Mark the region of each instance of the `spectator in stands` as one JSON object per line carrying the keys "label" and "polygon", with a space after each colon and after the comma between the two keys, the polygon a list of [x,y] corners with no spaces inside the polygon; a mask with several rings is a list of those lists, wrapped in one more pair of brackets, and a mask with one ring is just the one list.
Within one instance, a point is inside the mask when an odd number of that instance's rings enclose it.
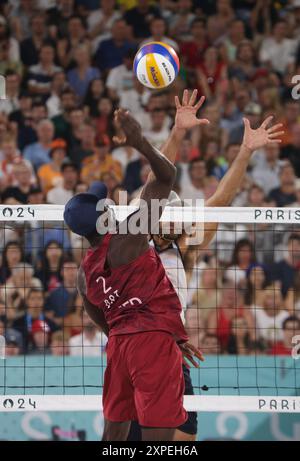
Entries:
{"label": "spectator in stands", "polygon": [[185,180],[185,175],[182,175],[180,179],[180,195],[181,199],[199,199],[204,198],[204,189],[207,183],[207,172],[205,162],[200,157],[194,159],[190,161],[188,171],[188,181]]}
{"label": "spectator in stands", "polygon": [[79,179],[79,174],[78,167],[72,162],[67,161],[62,164],[61,168],[61,172],[63,180],[63,184],[52,188],[47,194],[47,202],[53,204],[58,204],[62,205],[66,204],[69,199],[74,195],[75,189]]}
{"label": "spectator in stands", "polygon": [[252,340],[255,335],[255,327],[254,318],[250,310],[244,306],[242,292],[236,288],[235,283],[230,280],[224,282],[220,295],[220,299],[217,300],[217,305],[216,309],[212,310],[208,317],[207,324],[207,333],[216,334],[220,343],[222,351],[226,351],[228,347],[231,330],[232,320],[238,317],[246,320],[247,326]]}
{"label": "spectator in stands", "polygon": [[62,270],[63,254],[63,249],[60,243],[54,240],[50,240],[45,247],[42,256],[40,263],[40,266],[36,274],[36,276],[41,280],[44,289],[46,293],[49,293],[60,286],[62,282]]}
{"label": "spectator in stands", "polygon": [[10,241],[5,244],[2,255],[2,262],[0,270],[0,284],[4,284],[9,277],[10,279],[12,272],[13,268],[19,265],[24,259],[23,248],[21,244],[17,241]]}
{"label": "spectator in stands", "polygon": [[192,0],[179,0],[176,14],[171,18],[170,25],[170,32],[172,36],[176,36],[180,41],[184,41],[190,39],[191,35],[191,26],[195,18],[195,14],[192,11]]}
{"label": "spectator in stands", "polygon": [[206,321],[210,313],[215,307],[218,294],[218,290],[220,290],[222,286],[220,271],[215,267],[211,263],[201,270],[200,281],[196,280],[196,285],[192,301],[192,306],[199,309],[201,318]]}
{"label": "spectator in stands", "polygon": [[16,316],[12,324],[13,328],[20,332],[22,335],[24,343],[24,348],[25,352],[33,348],[33,343],[32,332],[35,321],[40,321],[47,322],[48,328],[55,332],[56,326],[52,320],[47,317],[44,312],[44,296],[41,287],[37,288],[29,285],[25,299],[26,301],[24,306],[24,310],[22,315]]}
{"label": "spectator in stands", "polygon": [[37,129],[37,134],[38,140],[34,143],[27,146],[24,150],[23,154],[25,159],[29,160],[31,162],[35,169],[37,169],[44,164],[49,163],[50,161],[49,153],[51,148],[51,142],[53,141],[54,133],[54,128],[53,123],[49,120],[43,120],[39,122]]}
{"label": "spectator in stands", "polygon": [[95,61],[97,65],[101,72],[106,73],[111,69],[120,65],[123,63],[123,60],[129,50],[134,47],[132,43],[128,40],[128,28],[125,21],[122,19],[117,19],[113,25],[112,30],[112,37],[108,39],[104,40],[100,43],[95,55]]}
{"label": "spectator in stands", "polygon": [[71,356],[83,356],[87,357],[92,356],[99,356],[103,355],[105,346],[107,341],[105,335],[97,329],[95,325],[84,310],[82,313],[82,322],[83,328],[83,332],[70,338],[69,343],[69,350]]}
{"label": "spectator in stands", "polygon": [[50,335],[51,331],[47,321],[38,319],[33,321],[31,329],[31,340],[27,352],[30,355],[42,355],[44,356],[50,354],[50,350],[49,346],[50,342]]}
{"label": "spectator in stands", "polygon": [[74,60],[77,66],[68,71],[67,76],[70,86],[78,97],[80,101],[83,101],[88,89],[89,83],[93,80],[100,77],[100,73],[98,69],[91,66],[90,51],[90,47],[86,44],[80,44],[74,51]]}
{"label": "spectator in stands", "polygon": [[280,288],[280,284],[275,283],[265,288],[262,300],[262,305],[253,304],[251,308],[255,320],[256,330],[256,337],[264,342],[266,346],[271,346],[278,341],[283,340],[282,323],[291,315],[285,310]]}
{"label": "spectator in stands", "polygon": [[40,185],[45,194],[47,194],[49,190],[55,187],[61,186],[63,182],[63,177],[61,172],[61,168],[67,154],[66,149],[66,144],[65,140],[61,139],[55,139],[51,144],[51,149],[49,152],[50,162],[41,166],[37,171],[37,175],[39,179]]}
{"label": "spectator in stands", "polygon": [[254,184],[248,189],[247,206],[252,207],[260,207],[264,206],[264,202],[265,198],[264,190],[259,185],[255,184]]}
{"label": "spectator in stands", "polygon": [[86,158],[90,158],[93,154],[96,147],[96,130],[93,125],[89,124],[83,124],[79,132],[80,140],[80,144],[71,149],[70,156],[71,161],[77,165],[80,169]]}
{"label": "spectator in stands", "polygon": [[23,339],[21,333],[14,329],[10,328],[8,328],[5,333],[5,357],[8,357],[20,355],[23,351]]}
{"label": "spectator in stands", "polygon": [[[104,83],[102,79],[98,78],[91,81],[88,88],[83,104],[85,110],[88,115],[94,118],[99,116],[98,106],[98,102],[101,98],[103,95],[105,90],[104,85]],[[122,104],[121,107],[125,107]]]}
{"label": "spectator in stands", "polygon": [[222,94],[223,94],[227,87],[227,68],[224,62],[221,60],[219,50],[215,47],[210,47],[205,50],[204,55],[203,61],[198,65],[197,70],[197,86],[199,90],[199,94],[203,94],[209,100],[211,100],[218,97],[221,103]]}
{"label": "spectator in stands", "polygon": [[236,244],[233,252],[231,262],[224,275],[227,280],[231,280],[237,285],[245,282],[247,270],[251,267],[250,266],[256,263],[255,249],[251,241],[247,239],[240,239]]}
{"label": "spectator in stands", "polygon": [[21,60],[23,64],[27,67],[33,66],[38,64],[40,51],[47,37],[47,31],[45,14],[39,11],[39,12],[32,15],[30,19],[30,32],[27,37],[22,40],[20,44],[20,48]]}
{"label": "spectator in stands", "polygon": [[149,130],[145,130],[145,134],[147,138],[155,147],[160,148],[166,141],[168,137],[170,132],[169,127],[166,127],[166,123],[167,115],[165,110],[161,109],[153,109],[150,114],[151,122],[151,126]]}
{"label": "spectator in stands", "polygon": [[300,124],[299,122],[292,125],[291,132],[291,140],[290,144],[282,147],[281,152],[281,159],[287,159],[292,165],[298,178],[300,177]]}
{"label": "spectator in stands", "polygon": [[45,101],[49,96],[51,92],[51,84],[54,74],[61,71],[61,67],[58,67],[54,62],[55,54],[54,49],[51,45],[47,44],[43,44],[40,49],[39,56],[39,62],[36,64],[29,67],[28,74],[28,91],[33,95],[37,95],[43,98]]}
{"label": "spectator in stands", "polygon": [[68,18],[67,23],[67,31],[59,41],[58,39],[57,48],[57,52],[58,60],[60,64],[63,68],[67,70],[73,67],[75,63],[74,56],[75,58],[75,51],[78,46],[85,43],[89,43],[86,37],[87,33],[85,23],[82,17],[73,15]]}
{"label": "spectator in stands", "polygon": [[54,125],[55,129],[55,138],[63,138],[68,142],[70,134],[71,129],[70,122],[70,115],[71,111],[76,110],[76,96],[71,89],[66,88],[66,89],[62,91],[61,98],[61,113],[53,117],[52,121]]}
{"label": "spectator in stands", "polygon": [[287,295],[288,291],[293,285],[296,274],[300,267],[300,235],[296,233],[292,233],[289,237],[286,250],[287,248],[286,256],[278,262],[271,266],[269,270],[271,279],[277,281],[281,282],[281,287],[282,293],[284,297]]}
{"label": "spectator in stands", "polygon": [[25,160],[21,160],[13,165],[12,171],[13,183],[14,185],[6,188],[3,195],[10,196],[14,197],[19,203],[28,203],[28,196],[31,189],[32,185],[36,183],[36,179],[32,172],[32,168]]}
{"label": "spectator in stands", "polygon": [[175,51],[179,52],[178,45],[173,39],[172,39],[167,36],[166,37],[167,25],[165,19],[161,17],[153,17],[150,24],[150,29],[151,35],[144,40],[142,42],[139,46],[141,47],[150,42],[156,41],[157,42],[162,42],[167,44],[172,47]]}
{"label": "spectator in stands", "polygon": [[51,335],[50,350],[50,354],[57,357],[69,355],[68,337],[66,335],[63,331],[56,331]]}
{"label": "spectator in stands", "polygon": [[228,63],[236,61],[237,51],[238,47],[246,37],[245,34],[245,25],[243,21],[239,19],[233,20],[228,29],[227,35],[225,39],[223,45],[225,54]]}
{"label": "spectator in stands", "polygon": [[48,318],[51,318],[58,325],[63,325],[63,319],[67,312],[68,312],[69,304],[72,300],[76,291],[77,264],[71,260],[63,262],[61,269],[62,284],[58,287],[52,290],[46,302],[46,310]]}
{"label": "spectator in stands", "polygon": [[188,70],[193,70],[197,68],[203,59],[204,52],[208,46],[207,35],[206,37],[205,19],[201,18],[195,18],[191,25],[191,39],[182,43],[180,50],[180,56]]}
{"label": "spectator in stands", "polygon": [[154,17],[159,17],[160,15],[158,8],[154,5],[150,4],[149,0],[137,0],[137,5],[126,12],[124,16],[126,23],[131,27],[133,35],[138,42],[143,38],[149,37],[151,33],[150,28],[151,19]]}
{"label": "spectator in stands", "polygon": [[295,346],[297,342],[293,342],[293,338],[297,335],[300,335],[300,321],[299,317],[293,316],[289,316],[283,321],[282,326],[283,336],[282,340],[274,343],[268,353],[271,355],[284,355],[292,357],[292,350]]}
{"label": "spectator in stands", "polygon": [[66,127],[66,132],[62,136],[67,142],[70,153],[76,147],[80,146],[81,142],[81,137],[82,125],[84,124],[85,118],[84,112],[81,106],[77,106],[69,110],[68,119],[69,126]]}
{"label": "spectator in stands", "polygon": [[113,100],[120,100],[123,93],[128,91],[132,89],[134,84],[133,65],[133,61],[136,53],[134,49],[130,49],[125,55],[122,64],[114,68],[109,71],[107,79],[106,84],[108,91],[109,97]]}
{"label": "spectator in stands", "polygon": [[6,85],[6,98],[1,101],[1,112],[6,112],[4,113],[10,114],[15,111],[19,110],[20,104],[19,100],[20,94],[20,86],[21,80],[20,76],[17,72],[12,70],[8,70],[5,75]]}
{"label": "spectator in stands", "polygon": [[246,273],[247,279],[246,279],[245,302],[246,306],[250,306],[253,304],[262,305],[264,293],[263,291],[267,284],[267,280],[266,269],[261,265],[257,263],[250,265]]}
{"label": "spectator in stands", "polygon": [[229,78],[235,78],[242,82],[251,80],[251,79],[255,78],[256,72],[257,70],[255,50],[254,46],[250,40],[242,39],[238,44],[236,50],[236,54],[234,62],[230,63],[228,71]]}
{"label": "spectator in stands", "polygon": [[294,40],[287,38],[288,32],[287,23],[283,20],[278,20],[273,27],[271,36],[264,39],[261,46],[259,58],[261,63],[270,67],[282,76],[289,66],[293,65],[295,61],[295,52],[296,44]]}
{"label": "spectator in stands", "polygon": [[96,9],[89,13],[87,20],[89,34],[90,38],[94,39],[93,48],[99,43],[99,39],[101,40],[110,38],[111,34],[111,30],[113,25],[121,16],[120,11],[116,10],[116,0],[101,0],[99,3],[99,9]]}
{"label": "spectator in stands", "polygon": [[249,327],[246,320],[242,317],[234,317],[231,323],[231,330],[228,342],[227,349],[227,353],[235,355],[248,355],[251,349],[251,345],[249,331]]}
{"label": "spectator in stands", "polygon": [[[14,176],[14,169],[17,164],[23,161],[28,167],[32,170],[32,168],[30,162],[22,160],[21,153],[17,147],[15,138],[10,134],[8,134],[2,138],[0,154],[0,166],[2,174],[1,183],[1,187],[3,188],[16,185],[16,179]],[[32,183],[35,179],[33,171],[32,172]]]}
{"label": "spectator in stands", "polygon": [[49,118],[53,118],[62,113],[62,109],[61,98],[63,91],[68,87],[66,76],[64,72],[60,71],[55,73],[52,80],[51,85],[51,92],[46,102],[47,110]]}
{"label": "spectator in stands", "polygon": [[121,182],[122,178],[122,169],[121,165],[118,161],[113,158],[110,152],[110,143],[109,138],[103,136],[102,142],[98,142],[96,147],[92,156],[88,157],[84,160],[81,174],[81,178],[85,183],[90,184],[95,181],[102,180],[103,174],[108,173],[113,173],[118,181]]}
{"label": "spectator in stands", "polygon": [[[295,136],[294,129],[295,125],[299,124],[300,118],[300,112],[299,103],[297,100],[289,99],[284,103],[283,110],[283,116],[280,123],[283,123],[283,127],[284,133],[282,137],[282,141],[281,145],[283,146],[282,151],[286,145],[287,146],[294,143]],[[298,139],[298,136],[296,132],[296,139]]]}
{"label": "spectator in stands", "polygon": [[32,288],[41,289],[41,281],[34,276],[34,269],[30,264],[21,262],[14,266],[11,271],[11,276],[6,280],[5,284],[1,288],[1,298],[5,301],[7,309],[6,314],[9,321],[13,321],[14,319],[18,319],[23,316],[26,306],[25,301],[29,292]]}
{"label": "spectator in stands", "polygon": [[281,169],[284,163],[282,160],[279,160],[279,156],[280,152],[278,144],[269,144],[262,150],[256,152],[253,161],[253,168],[250,174],[250,176],[256,184],[260,186],[264,191],[267,196],[271,190],[276,189],[280,186],[279,177]]}
{"label": "spectator in stands", "polygon": [[269,198],[273,200],[277,207],[282,207],[287,206],[292,203],[296,201],[295,188],[295,181],[296,179],[294,169],[290,163],[285,163],[281,168],[279,177],[280,183],[279,187],[271,190],[269,194]]}

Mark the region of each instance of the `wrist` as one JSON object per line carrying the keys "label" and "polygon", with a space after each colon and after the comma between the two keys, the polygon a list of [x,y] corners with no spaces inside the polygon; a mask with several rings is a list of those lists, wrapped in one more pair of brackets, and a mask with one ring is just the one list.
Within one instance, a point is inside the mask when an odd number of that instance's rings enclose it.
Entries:
{"label": "wrist", "polygon": [[242,143],[241,148],[241,150],[245,156],[246,153],[246,155],[251,156],[253,152],[253,149],[252,149],[248,146],[246,144]]}
{"label": "wrist", "polygon": [[177,142],[181,142],[182,140],[185,136],[187,132],[188,131],[184,128],[177,127],[175,124],[172,130],[173,135]]}

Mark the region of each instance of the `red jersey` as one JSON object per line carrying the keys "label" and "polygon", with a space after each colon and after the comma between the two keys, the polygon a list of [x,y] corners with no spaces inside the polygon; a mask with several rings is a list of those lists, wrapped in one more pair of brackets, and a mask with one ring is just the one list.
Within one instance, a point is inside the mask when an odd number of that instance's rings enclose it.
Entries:
{"label": "red jersey", "polygon": [[150,247],[141,255],[130,263],[113,269],[104,269],[109,244],[112,234],[106,234],[100,247],[88,249],[82,264],[86,279],[86,296],[91,303],[103,309],[106,321],[109,327],[109,335],[129,334],[150,331],[164,331],[172,334],[175,340],[183,342],[188,340],[180,315],[182,308],[178,297],[154,248]]}

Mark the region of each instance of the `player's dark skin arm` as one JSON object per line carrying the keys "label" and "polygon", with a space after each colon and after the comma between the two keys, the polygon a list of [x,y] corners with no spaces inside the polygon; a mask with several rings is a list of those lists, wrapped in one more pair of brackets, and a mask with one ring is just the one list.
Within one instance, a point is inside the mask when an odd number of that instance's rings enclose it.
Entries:
{"label": "player's dark skin arm", "polygon": [[[125,143],[139,151],[149,162],[153,173],[148,179],[141,194],[141,198],[146,202],[148,211],[144,216],[145,219],[150,217],[151,200],[154,199],[162,200],[168,197],[176,178],[176,168],[169,160],[150,144],[148,140],[143,136],[140,124],[126,111],[119,109],[115,114],[115,120],[122,133],[119,137],[114,139],[119,144]],[[130,233],[113,235],[109,247],[107,259],[108,265],[112,268],[129,263],[134,260],[149,248],[147,233],[134,235]],[[162,212],[161,208],[158,219]]]}
{"label": "player's dark skin arm", "polygon": [[78,291],[82,298],[84,308],[91,319],[100,330],[108,337],[109,332],[109,328],[104,315],[104,311],[98,307],[94,305],[89,302],[86,296],[86,284],[85,275],[83,269],[80,267],[78,271],[77,280],[77,285]]}

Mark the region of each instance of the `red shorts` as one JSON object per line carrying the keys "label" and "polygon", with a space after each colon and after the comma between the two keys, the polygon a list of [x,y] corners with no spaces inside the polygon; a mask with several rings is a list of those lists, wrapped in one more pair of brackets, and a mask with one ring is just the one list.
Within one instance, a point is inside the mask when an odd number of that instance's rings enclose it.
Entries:
{"label": "red shorts", "polygon": [[123,335],[111,336],[108,341],[107,354],[107,366],[104,379],[103,400],[104,419],[115,422],[120,422],[137,420],[141,426],[150,427],[177,427],[183,424],[187,418],[187,413],[183,407],[184,385],[184,379],[182,367],[182,355],[178,346],[170,334],[158,331]]}

